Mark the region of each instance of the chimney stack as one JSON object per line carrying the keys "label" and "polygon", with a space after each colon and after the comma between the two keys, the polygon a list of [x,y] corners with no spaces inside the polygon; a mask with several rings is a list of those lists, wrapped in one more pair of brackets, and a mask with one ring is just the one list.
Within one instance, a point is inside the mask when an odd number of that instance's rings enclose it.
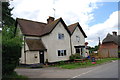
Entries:
{"label": "chimney stack", "polygon": [[47,24],[48,24],[54,21],[55,18],[50,16],[49,17],[47,20]]}
{"label": "chimney stack", "polygon": [[117,36],[117,32],[115,31],[112,32],[114,36]]}

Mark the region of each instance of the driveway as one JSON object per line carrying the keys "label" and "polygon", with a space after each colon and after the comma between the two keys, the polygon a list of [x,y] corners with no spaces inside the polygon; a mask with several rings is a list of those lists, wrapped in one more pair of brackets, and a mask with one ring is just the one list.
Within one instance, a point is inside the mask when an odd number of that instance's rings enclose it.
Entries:
{"label": "driveway", "polygon": [[18,74],[28,76],[30,78],[71,78],[69,79],[78,78],[118,78],[118,61],[114,61],[106,64],[104,64],[97,66],[87,68],[71,69],[64,69],[53,67],[44,68],[34,69],[17,69],[15,70]]}

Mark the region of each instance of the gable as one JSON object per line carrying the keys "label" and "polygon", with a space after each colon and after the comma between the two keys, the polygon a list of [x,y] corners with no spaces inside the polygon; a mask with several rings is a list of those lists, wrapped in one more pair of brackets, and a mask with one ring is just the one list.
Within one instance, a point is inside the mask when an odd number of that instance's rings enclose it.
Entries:
{"label": "gable", "polygon": [[68,26],[69,32],[70,30],[71,35],[73,35],[73,34],[77,27],[78,27],[81,32],[86,39],[87,37],[81,26],[80,26],[78,22],[73,24],[72,24]]}
{"label": "gable", "polygon": [[56,26],[51,33],[54,34],[58,35],[58,33],[63,33],[65,35],[70,36],[70,35],[66,29],[66,27],[61,23],[63,22],[59,22]]}

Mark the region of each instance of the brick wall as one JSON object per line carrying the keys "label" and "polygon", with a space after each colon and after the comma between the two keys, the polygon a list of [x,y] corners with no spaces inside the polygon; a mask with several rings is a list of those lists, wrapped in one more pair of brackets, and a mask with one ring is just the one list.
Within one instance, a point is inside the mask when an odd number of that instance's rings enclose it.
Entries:
{"label": "brick wall", "polygon": [[105,57],[118,57],[118,45],[114,43],[110,42],[112,43],[105,43],[100,46],[99,51],[100,56],[104,58]]}

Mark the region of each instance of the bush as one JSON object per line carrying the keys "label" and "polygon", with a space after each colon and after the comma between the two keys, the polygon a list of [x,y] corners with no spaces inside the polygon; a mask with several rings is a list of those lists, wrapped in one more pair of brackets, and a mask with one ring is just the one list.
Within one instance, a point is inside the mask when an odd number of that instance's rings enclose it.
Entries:
{"label": "bush", "polygon": [[69,57],[71,61],[72,60],[77,59],[81,59],[82,57],[80,54],[76,53],[77,54],[73,54]]}
{"label": "bush", "polygon": [[59,61],[60,66],[61,65],[64,65],[66,63],[63,61]]}
{"label": "bush", "polygon": [[3,75],[7,75],[11,74],[19,63],[19,58],[21,57],[21,53],[22,39],[21,41],[20,37],[13,37],[13,33],[12,35],[11,33],[13,29],[13,27],[7,29],[7,27],[4,27],[2,33],[3,31],[2,42],[2,75],[5,76]]}

